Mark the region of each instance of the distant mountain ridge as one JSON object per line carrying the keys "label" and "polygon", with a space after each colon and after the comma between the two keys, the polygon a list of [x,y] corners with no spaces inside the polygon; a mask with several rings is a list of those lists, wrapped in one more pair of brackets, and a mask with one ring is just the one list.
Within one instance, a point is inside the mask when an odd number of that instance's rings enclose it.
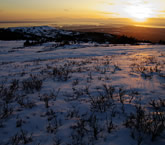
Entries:
{"label": "distant mountain ridge", "polygon": [[[91,42],[111,44],[136,44],[140,42],[149,42],[147,41],[141,41],[136,39],[132,37],[123,36],[105,33],[97,32],[80,32],[68,30],[58,29],[54,27],[46,26],[35,26],[31,27],[18,27],[4,28],[0,29],[0,40],[20,40],[33,41],[32,45],[33,44],[38,44],[52,41],[59,42],[63,44],[77,43],[86,42]],[[29,43],[30,42],[26,43],[29,44]]]}

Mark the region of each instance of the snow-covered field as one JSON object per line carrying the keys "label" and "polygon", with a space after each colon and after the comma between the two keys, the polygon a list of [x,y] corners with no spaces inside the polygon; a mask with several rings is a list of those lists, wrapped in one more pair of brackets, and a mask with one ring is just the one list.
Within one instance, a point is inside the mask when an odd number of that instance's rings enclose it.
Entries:
{"label": "snow-covered field", "polygon": [[101,45],[90,43],[77,44],[56,48],[54,47],[55,43],[51,42],[36,46],[24,47],[24,41],[0,41],[0,145],[10,144],[15,145],[29,144],[36,145],[137,145],[165,145],[165,46],[157,45],[139,45],[135,46],[125,45]]}

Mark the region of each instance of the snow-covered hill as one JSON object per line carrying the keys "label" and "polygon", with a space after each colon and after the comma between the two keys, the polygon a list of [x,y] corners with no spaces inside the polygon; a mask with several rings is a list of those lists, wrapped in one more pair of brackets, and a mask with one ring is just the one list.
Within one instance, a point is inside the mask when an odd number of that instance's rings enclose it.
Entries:
{"label": "snow-covered hill", "polygon": [[54,28],[55,27],[45,26],[36,26],[34,27],[16,27],[8,28],[9,31],[14,32],[22,33],[27,34],[39,36],[49,37],[53,38],[56,37],[57,34],[70,35],[71,35],[74,33],[70,31],[66,31]]}
{"label": "snow-covered hill", "polygon": [[[55,27],[45,26],[37,26],[33,27],[17,27],[0,29],[0,40],[28,40],[37,41],[37,44],[40,43],[48,42],[53,41],[63,42],[67,42],[71,41],[75,43],[80,42],[91,42],[106,43],[110,43],[111,41],[116,43],[116,38],[118,41],[118,37],[114,37],[114,35],[102,33],[92,32],[79,32],[66,30],[54,28]],[[133,43],[137,42],[135,41],[132,39],[126,37],[123,39],[122,37],[121,41],[125,40],[128,41],[123,43],[125,43],[129,42],[129,43],[133,41]],[[111,39],[115,38],[114,39],[114,40]]]}
{"label": "snow-covered hill", "polygon": [[[136,42],[133,38],[129,38],[124,36],[120,38],[111,36],[110,34],[98,33],[81,33],[62,30],[47,26],[39,27],[25,27],[9,28],[0,32],[8,37],[12,34],[12,41],[0,41],[0,145],[102,145],[165,145],[165,77],[165,46],[161,45],[115,45],[109,43],[112,42],[132,43]],[[19,42],[15,39],[16,35]]]}
{"label": "snow-covered hill", "polygon": [[124,46],[119,45],[115,46],[105,44],[104,46],[99,44],[96,46],[91,43],[83,45],[83,48],[74,44],[67,45],[58,49],[54,48],[55,42],[50,42],[39,45],[24,47],[24,41],[0,41],[0,145],[87,145],[165,145],[165,101],[164,97],[165,93],[165,46],[157,45],[142,45],[132,46],[128,45]]}
{"label": "snow-covered hill", "polygon": [[48,26],[38,26],[34,27],[15,27],[7,28],[10,30],[14,32],[15,31],[19,31],[24,32],[28,33],[26,32],[31,33],[35,33],[48,31],[57,30],[56,28]]}

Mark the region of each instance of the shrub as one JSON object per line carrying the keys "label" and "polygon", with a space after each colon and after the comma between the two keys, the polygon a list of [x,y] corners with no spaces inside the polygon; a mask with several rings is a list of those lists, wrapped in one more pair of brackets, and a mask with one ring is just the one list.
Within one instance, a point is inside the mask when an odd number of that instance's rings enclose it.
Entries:
{"label": "shrub", "polygon": [[34,90],[39,91],[40,91],[43,83],[43,80],[39,79],[37,76],[31,75],[30,74],[30,78],[22,81],[22,86],[24,91],[29,92],[33,92]]}

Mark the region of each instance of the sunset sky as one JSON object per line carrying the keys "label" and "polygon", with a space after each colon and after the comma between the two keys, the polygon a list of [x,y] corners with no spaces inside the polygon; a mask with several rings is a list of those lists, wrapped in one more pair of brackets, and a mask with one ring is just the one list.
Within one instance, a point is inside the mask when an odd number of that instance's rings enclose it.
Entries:
{"label": "sunset sky", "polygon": [[69,19],[98,19],[121,18],[130,18],[132,21],[143,22],[147,21],[148,18],[165,18],[165,0],[81,0],[83,1],[75,0],[0,0],[0,21],[15,21],[38,20],[44,20]]}

